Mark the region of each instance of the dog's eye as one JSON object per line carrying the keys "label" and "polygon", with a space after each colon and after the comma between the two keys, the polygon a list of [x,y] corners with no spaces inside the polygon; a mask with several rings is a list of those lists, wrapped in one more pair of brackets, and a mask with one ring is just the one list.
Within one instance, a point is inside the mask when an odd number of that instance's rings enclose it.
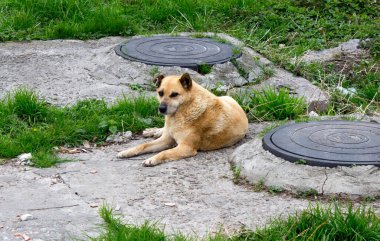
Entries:
{"label": "dog's eye", "polygon": [[161,95],[161,98],[164,94],[164,92],[163,91],[159,91],[158,93],[160,97]]}
{"label": "dog's eye", "polygon": [[172,98],[178,96],[178,93],[174,92],[170,94],[170,98],[171,96]]}

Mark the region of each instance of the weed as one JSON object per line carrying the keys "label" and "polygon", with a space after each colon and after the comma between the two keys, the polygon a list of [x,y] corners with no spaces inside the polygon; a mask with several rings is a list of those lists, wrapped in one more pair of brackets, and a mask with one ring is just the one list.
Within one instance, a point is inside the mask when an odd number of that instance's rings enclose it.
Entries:
{"label": "weed", "polygon": [[261,178],[258,182],[253,184],[253,189],[255,192],[259,192],[264,190],[265,188],[265,182],[264,178]]}
{"label": "weed", "polygon": [[218,96],[222,96],[227,95],[228,91],[230,88],[227,86],[222,82],[217,82],[215,86],[213,88],[209,88],[209,91],[213,93],[214,95]]}
{"label": "weed", "polygon": [[312,188],[311,189],[304,191],[297,191],[296,196],[302,198],[306,198],[310,197],[314,198],[314,197],[318,196],[318,191]]}
{"label": "weed", "polygon": [[212,69],[212,65],[210,65],[205,63],[202,63],[198,64],[197,68],[198,68],[197,70],[200,74],[205,75],[211,73]]}
{"label": "weed", "polygon": [[273,194],[276,194],[284,192],[284,189],[282,187],[274,186],[269,186],[268,189],[269,192]]}
{"label": "weed", "polygon": [[149,71],[149,75],[153,78],[156,77],[159,73],[159,68],[156,66],[152,67]]}
{"label": "weed", "polygon": [[203,33],[194,33],[196,34],[191,34],[190,37],[195,38],[209,38],[209,36]]}
{"label": "weed", "polygon": [[133,90],[141,92],[145,90],[145,89],[142,85],[138,84],[130,84],[129,86],[131,90]]}
{"label": "weed", "polygon": [[234,46],[232,49],[232,52],[234,56],[240,56],[242,53],[242,49],[243,48],[239,47]]}
{"label": "weed", "polygon": [[233,173],[233,183],[235,184],[239,183],[239,182],[241,178],[241,168],[236,166],[232,166],[231,168]]}
{"label": "weed", "polygon": [[300,159],[294,162],[294,163],[298,165],[306,165],[307,163],[307,161],[302,159]]}
{"label": "weed", "polygon": [[237,62],[235,58],[233,58],[230,60],[231,62],[235,67],[238,71],[239,75],[245,79],[248,79],[249,75],[249,73]]}

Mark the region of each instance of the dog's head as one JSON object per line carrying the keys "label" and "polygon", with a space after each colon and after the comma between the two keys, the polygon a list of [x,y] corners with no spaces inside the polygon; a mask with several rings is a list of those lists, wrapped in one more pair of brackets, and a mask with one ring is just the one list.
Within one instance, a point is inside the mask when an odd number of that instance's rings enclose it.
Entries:
{"label": "dog's head", "polygon": [[181,76],[169,76],[165,77],[162,75],[160,75],[153,80],[156,87],[157,96],[160,103],[159,112],[166,115],[171,115],[177,112],[178,108],[185,102],[190,98],[190,92],[192,88],[192,81],[188,73],[185,73]]}

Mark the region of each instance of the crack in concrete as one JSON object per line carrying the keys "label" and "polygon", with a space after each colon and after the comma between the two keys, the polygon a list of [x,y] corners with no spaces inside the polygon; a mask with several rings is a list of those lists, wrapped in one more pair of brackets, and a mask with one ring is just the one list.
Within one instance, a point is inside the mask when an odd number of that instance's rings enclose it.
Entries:
{"label": "crack in concrete", "polygon": [[326,166],[324,169],[325,178],[326,177],[322,185],[321,192],[322,195],[324,195],[324,188],[326,183],[328,179],[327,170]]}
{"label": "crack in concrete", "polygon": [[79,204],[76,204],[72,205],[67,205],[52,207],[41,208],[27,209],[29,211],[37,211],[46,210],[57,209],[66,208],[79,206]]}

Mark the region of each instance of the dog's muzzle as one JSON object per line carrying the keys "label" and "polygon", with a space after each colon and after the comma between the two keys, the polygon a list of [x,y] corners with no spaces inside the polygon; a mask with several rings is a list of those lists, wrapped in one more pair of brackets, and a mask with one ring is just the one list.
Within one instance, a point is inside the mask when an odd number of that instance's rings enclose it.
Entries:
{"label": "dog's muzzle", "polygon": [[167,104],[162,104],[164,103],[160,104],[159,108],[159,112],[163,114],[166,114],[167,110]]}

